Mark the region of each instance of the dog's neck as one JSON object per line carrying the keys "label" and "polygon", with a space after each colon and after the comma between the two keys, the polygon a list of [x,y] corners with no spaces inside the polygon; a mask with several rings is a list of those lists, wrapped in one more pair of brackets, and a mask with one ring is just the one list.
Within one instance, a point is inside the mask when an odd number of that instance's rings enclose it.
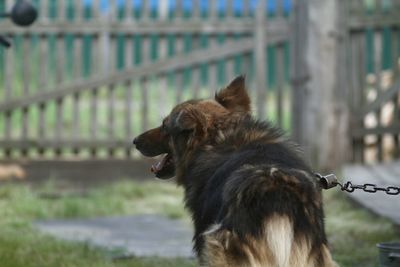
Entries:
{"label": "dog's neck", "polygon": [[288,140],[287,139],[281,130],[272,126],[268,121],[260,121],[247,114],[234,114],[237,116],[228,116],[225,118],[221,118],[217,123],[216,127],[213,128],[215,129],[214,137],[210,139],[215,141],[214,145],[233,146],[238,149],[249,144],[257,142],[259,144],[265,144],[280,143]]}
{"label": "dog's neck", "polygon": [[234,152],[254,143],[261,144],[275,144],[284,142],[288,143],[286,138],[281,130],[271,126],[268,122],[255,120],[251,115],[243,113],[235,113],[224,116],[214,120],[213,125],[209,129],[207,133],[207,138],[200,142],[196,149],[190,151],[182,155],[182,159],[176,171],[177,183],[180,185],[184,185],[186,178],[185,178],[190,171],[190,167],[197,164],[193,164],[204,157],[214,157],[214,153],[222,146],[224,150]]}

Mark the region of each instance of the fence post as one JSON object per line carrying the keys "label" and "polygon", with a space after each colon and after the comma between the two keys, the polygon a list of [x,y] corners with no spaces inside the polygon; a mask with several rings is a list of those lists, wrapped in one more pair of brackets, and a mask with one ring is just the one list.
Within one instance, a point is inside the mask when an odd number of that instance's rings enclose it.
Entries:
{"label": "fence post", "polygon": [[347,95],[346,58],[346,34],[344,22],[346,15],[343,11],[345,1],[339,0],[326,1],[314,0],[297,1],[293,21],[293,31],[292,53],[293,57],[292,70],[293,96],[293,131],[294,139],[302,145],[306,155],[315,168],[326,169],[334,169],[348,159],[349,139],[348,129],[349,125],[349,119],[346,93]]}
{"label": "fence post", "polygon": [[266,75],[267,75],[266,56],[266,14],[265,1],[259,1],[256,12],[255,19],[254,46],[255,69],[256,91],[257,101],[256,99],[257,117],[260,119],[266,119],[266,100],[267,84],[268,86]]}

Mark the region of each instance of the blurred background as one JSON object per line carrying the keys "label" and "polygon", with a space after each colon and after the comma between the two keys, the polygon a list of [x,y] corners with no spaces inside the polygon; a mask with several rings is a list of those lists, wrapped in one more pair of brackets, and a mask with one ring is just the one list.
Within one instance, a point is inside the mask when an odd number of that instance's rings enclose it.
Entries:
{"label": "blurred background", "polygon": [[[14,43],[12,51],[1,50],[2,82],[1,98],[19,102],[10,116],[5,118],[0,131],[6,139],[18,139],[18,144],[6,142],[11,146],[18,145],[30,157],[38,156],[45,157],[61,156],[66,157],[77,156],[123,157],[130,154],[130,139],[139,133],[158,124],[160,120],[175,103],[191,97],[209,97],[236,75],[245,72],[250,85],[254,79],[254,51],[251,39],[254,28],[253,19],[256,2],[231,1],[230,3],[221,1],[132,1],[34,1],[40,12],[39,19],[32,28],[22,29],[5,24],[2,28]],[[281,21],[279,29],[274,29],[274,44],[268,47],[270,86],[277,87],[277,71],[280,76],[279,85],[283,91],[287,91],[288,73],[288,24]],[[269,16],[285,20],[291,12],[291,2],[286,0],[280,8],[278,17],[276,3],[271,1],[265,7],[265,13]],[[28,95],[37,100],[30,103],[27,113],[21,112],[21,99]],[[280,70],[275,67],[275,50],[279,50]],[[2,153],[12,157],[18,150],[11,149]],[[36,148],[41,147],[40,151],[32,151],[31,140],[35,140]],[[288,111],[281,119],[289,127]],[[14,121],[30,121],[27,127]],[[47,94],[46,101],[41,96]],[[275,113],[271,107],[271,115]]]}
{"label": "blurred background", "polygon": [[[141,157],[131,144],[134,137],[159,123],[174,105],[187,99],[211,97],[237,75],[245,74],[255,117],[272,121],[301,145],[306,157],[316,170],[333,172],[357,184],[372,183],[382,186],[394,186],[393,193],[400,184],[399,144],[400,130],[399,31],[400,21],[400,1],[396,0],[214,0],[84,0],[43,0],[23,1],[2,0],[0,4],[0,13],[10,12],[17,2],[30,2],[38,12],[37,20],[28,27],[18,26],[7,17],[0,19],[0,34],[10,42],[11,47],[0,47],[0,266],[61,266],[104,266],[195,266],[193,259],[177,256],[168,258],[130,256],[121,260],[120,253],[84,243],[65,242],[42,233],[36,226],[37,221],[92,218],[154,214],[177,220],[190,228],[190,222],[182,204],[182,192],[169,182],[153,181],[149,170],[153,161]],[[398,228],[400,221],[396,208],[400,201],[398,195],[390,196],[384,192],[344,194],[337,187],[325,193],[328,233],[335,259],[343,266],[378,266],[378,242],[400,240]]]}

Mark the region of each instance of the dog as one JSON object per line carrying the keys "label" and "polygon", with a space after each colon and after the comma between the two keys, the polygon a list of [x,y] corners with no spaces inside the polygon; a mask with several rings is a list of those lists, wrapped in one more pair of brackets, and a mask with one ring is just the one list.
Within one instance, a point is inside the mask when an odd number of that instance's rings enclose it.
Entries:
{"label": "dog", "polygon": [[225,267],[230,266],[322,267],[337,266],[331,257],[324,228],[324,216],[322,204],[321,188],[310,168],[302,158],[297,146],[287,139],[281,130],[264,121],[255,120],[252,116],[250,99],[245,87],[245,76],[239,76],[223,89],[216,93],[214,99],[198,99],[186,101],[175,106],[159,127],[146,131],[134,139],[133,143],[144,156],[151,157],[164,155],[161,161],[150,167],[155,176],[161,179],[175,178],[178,185],[183,186],[185,193],[185,206],[190,211],[194,225],[193,248],[201,266]]}

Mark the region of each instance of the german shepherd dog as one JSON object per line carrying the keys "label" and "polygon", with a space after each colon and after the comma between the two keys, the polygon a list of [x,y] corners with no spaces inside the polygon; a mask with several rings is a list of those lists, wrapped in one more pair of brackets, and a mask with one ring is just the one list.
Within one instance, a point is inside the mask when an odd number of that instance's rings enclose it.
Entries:
{"label": "german shepherd dog", "polygon": [[133,141],[137,148],[144,156],[153,157],[164,154],[162,160],[151,167],[152,171],[159,179],[168,179],[175,176],[177,184],[183,186],[185,193],[185,204],[191,214],[194,225],[194,250],[198,257],[201,266],[225,267],[230,266],[327,267],[336,266],[328,249],[324,225],[321,190],[311,170],[302,159],[295,145],[286,139],[280,130],[271,126],[268,122],[255,120],[250,113],[250,99],[246,91],[244,77],[240,76],[234,79],[228,86],[217,93],[214,99],[200,100],[190,100],[177,105],[163,121],[161,126],[150,130],[140,135]]}

